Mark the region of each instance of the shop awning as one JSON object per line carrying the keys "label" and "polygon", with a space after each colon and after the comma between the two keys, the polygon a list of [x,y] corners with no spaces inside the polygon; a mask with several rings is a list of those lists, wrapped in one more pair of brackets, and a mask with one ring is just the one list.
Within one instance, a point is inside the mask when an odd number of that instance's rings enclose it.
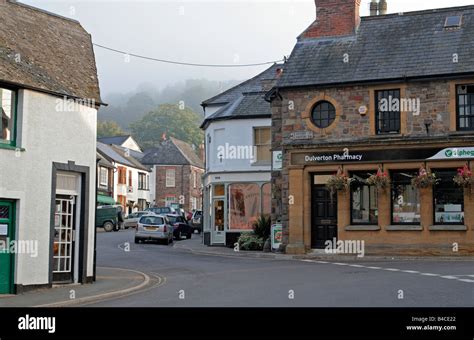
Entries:
{"label": "shop awning", "polygon": [[112,197],[100,194],[98,194],[97,197],[97,201],[99,205],[115,205],[116,203],[114,199]]}

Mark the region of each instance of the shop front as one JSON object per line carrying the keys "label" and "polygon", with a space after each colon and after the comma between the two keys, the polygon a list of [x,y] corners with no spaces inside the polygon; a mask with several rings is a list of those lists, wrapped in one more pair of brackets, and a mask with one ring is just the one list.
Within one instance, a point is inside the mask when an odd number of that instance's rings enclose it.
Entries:
{"label": "shop front", "polygon": [[[206,186],[204,194],[205,199],[204,210],[204,243],[207,245],[217,245],[233,247],[242,233],[252,231],[254,222],[262,215],[270,216],[271,202],[271,186],[269,182],[259,181],[257,174],[255,181],[246,181],[245,176],[240,176],[240,182],[236,177],[234,181],[222,181],[210,183]],[[218,178],[223,179],[233,179],[228,176],[224,178],[222,174]]]}
{"label": "shop front", "polygon": [[474,146],[451,145],[428,146],[381,146],[340,149],[297,150],[289,152],[288,179],[289,183],[288,228],[287,253],[303,253],[316,249],[326,249],[335,241],[363,242],[366,248],[365,253],[390,254],[466,254],[474,252],[474,185],[455,183],[461,173],[468,177],[474,166]]}

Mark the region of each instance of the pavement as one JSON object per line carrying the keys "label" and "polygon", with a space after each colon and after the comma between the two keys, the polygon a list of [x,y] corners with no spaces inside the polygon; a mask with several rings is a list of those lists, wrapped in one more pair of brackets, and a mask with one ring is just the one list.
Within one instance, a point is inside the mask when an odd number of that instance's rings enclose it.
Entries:
{"label": "pavement", "polygon": [[108,268],[97,268],[97,281],[93,284],[75,284],[54,286],[50,289],[43,289],[32,291],[19,295],[0,296],[0,307],[69,307],[83,305],[92,301],[97,302],[101,300],[126,296],[143,289],[150,285],[151,279],[147,274],[141,272],[128,269]]}

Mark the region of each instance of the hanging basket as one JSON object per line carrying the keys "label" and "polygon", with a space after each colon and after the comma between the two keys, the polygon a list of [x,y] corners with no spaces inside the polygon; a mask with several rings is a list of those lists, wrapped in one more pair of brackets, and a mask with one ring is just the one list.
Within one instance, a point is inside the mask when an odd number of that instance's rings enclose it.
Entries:
{"label": "hanging basket", "polygon": [[380,166],[376,174],[371,175],[366,181],[368,185],[376,187],[379,190],[386,190],[390,185],[390,181],[388,173],[383,171],[381,167]]}
{"label": "hanging basket", "polygon": [[463,188],[469,189],[470,188],[474,187],[474,177],[472,172],[467,164],[462,168],[457,169],[457,174],[453,179],[454,183]]}
{"label": "hanging basket", "polygon": [[344,192],[348,190],[350,186],[351,180],[349,177],[344,174],[342,168],[339,168],[337,173],[335,175],[331,176],[326,184],[326,186],[330,192],[332,197],[335,193],[340,192]]}
{"label": "hanging basket", "polygon": [[423,165],[419,170],[419,172],[417,176],[413,178],[411,183],[413,187],[420,189],[428,188],[433,186],[439,183],[440,179],[437,178],[436,174],[426,170],[426,169]]}

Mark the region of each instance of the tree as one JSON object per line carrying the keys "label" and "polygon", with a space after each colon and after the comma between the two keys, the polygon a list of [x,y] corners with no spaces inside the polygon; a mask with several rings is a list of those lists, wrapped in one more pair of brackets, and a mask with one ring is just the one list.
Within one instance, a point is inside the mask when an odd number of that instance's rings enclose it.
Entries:
{"label": "tree", "polygon": [[202,117],[187,107],[181,107],[178,105],[168,104],[164,104],[147,114],[141,119],[131,124],[130,128],[134,137],[141,146],[145,149],[153,147],[160,143],[164,133],[168,137],[174,137],[190,144],[194,144],[196,147],[203,143],[203,133],[199,127]]}
{"label": "tree", "polygon": [[117,136],[124,135],[126,134],[118,124],[114,121],[98,121],[97,126],[97,137],[99,138]]}

